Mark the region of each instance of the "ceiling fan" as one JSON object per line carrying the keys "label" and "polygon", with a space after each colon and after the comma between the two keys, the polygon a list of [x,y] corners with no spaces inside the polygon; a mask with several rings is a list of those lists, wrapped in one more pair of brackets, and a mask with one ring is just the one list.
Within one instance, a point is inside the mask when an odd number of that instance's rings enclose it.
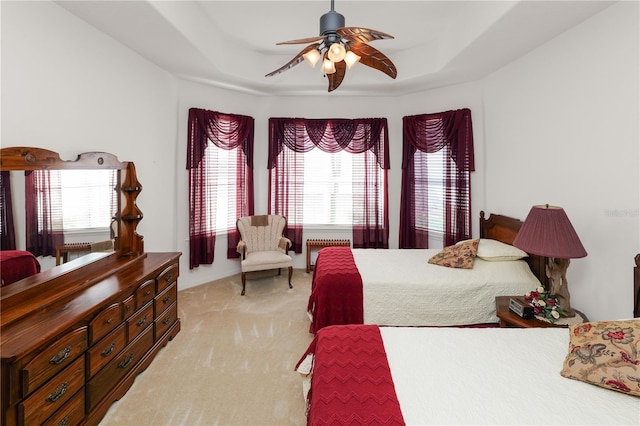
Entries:
{"label": "ceiling fan", "polygon": [[281,42],[276,45],[291,44],[302,44],[311,43],[303,49],[288,63],[265,76],[269,77],[281,73],[297,65],[305,59],[313,68],[320,59],[322,59],[321,69],[328,79],[328,91],[330,92],[338,88],[343,81],[347,67],[351,68],[357,62],[380,71],[395,79],[397,75],[397,69],[391,60],[381,52],[366,43],[382,39],[394,39],[392,35],[380,31],[358,27],[345,27],[345,17],[334,10],[334,0],[331,0],[331,10],[320,17],[320,36]]}

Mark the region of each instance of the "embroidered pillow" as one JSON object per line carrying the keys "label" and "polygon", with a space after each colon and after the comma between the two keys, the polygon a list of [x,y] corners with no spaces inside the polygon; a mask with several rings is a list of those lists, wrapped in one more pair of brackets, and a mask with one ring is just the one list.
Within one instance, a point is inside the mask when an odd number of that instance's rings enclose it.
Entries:
{"label": "embroidered pillow", "polygon": [[469,269],[473,268],[474,261],[476,256],[479,240],[467,240],[452,246],[446,247],[428,260],[428,263],[448,267],[454,268]]}
{"label": "embroidered pillow", "polygon": [[633,395],[640,396],[640,354],[638,350],[640,346],[640,319],[635,320],[594,322],[575,325],[569,328],[570,334],[569,352],[565,359],[561,375],[565,377],[581,381],[616,391]]}

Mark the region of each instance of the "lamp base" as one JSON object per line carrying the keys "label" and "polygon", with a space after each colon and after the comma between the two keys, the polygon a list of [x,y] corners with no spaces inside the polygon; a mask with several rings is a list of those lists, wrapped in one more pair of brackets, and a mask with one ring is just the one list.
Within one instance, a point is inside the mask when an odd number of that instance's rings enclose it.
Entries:
{"label": "lamp base", "polygon": [[568,283],[566,277],[566,272],[570,263],[570,259],[549,258],[548,264],[546,266],[546,275],[551,281],[551,294],[557,298],[558,304],[564,313],[562,316],[567,317],[574,317],[576,314],[570,305],[570,294],[568,288]]}

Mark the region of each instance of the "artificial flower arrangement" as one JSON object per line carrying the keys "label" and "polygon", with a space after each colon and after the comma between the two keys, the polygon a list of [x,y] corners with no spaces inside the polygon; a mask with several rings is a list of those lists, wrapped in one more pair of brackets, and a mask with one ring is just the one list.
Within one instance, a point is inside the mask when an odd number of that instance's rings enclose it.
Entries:
{"label": "artificial flower arrangement", "polygon": [[538,287],[535,291],[532,291],[525,294],[525,299],[530,305],[534,307],[534,311],[536,315],[540,315],[546,318],[552,324],[556,322],[564,313],[561,307],[558,305],[558,301],[554,294],[552,295],[542,287]]}

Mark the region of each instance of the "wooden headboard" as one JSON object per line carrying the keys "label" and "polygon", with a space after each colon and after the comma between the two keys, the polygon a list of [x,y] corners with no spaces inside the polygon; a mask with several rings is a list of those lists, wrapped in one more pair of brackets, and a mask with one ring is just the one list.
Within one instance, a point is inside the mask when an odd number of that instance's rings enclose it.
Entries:
{"label": "wooden headboard", "polygon": [[[515,238],[523,223],[521,220],[502,215],[494,214],[490,214],[488,218],[485,218],[485,211],[480,211],[480,238],[494,239],[512,245]],[[534,274],[543,285],[548,289],[548,280],[545,267],[548,259],[545,257],[530,254],[526,260],[530,268]]]}
{"label": "wooden headboard", "polygon": [[634,279],[634,309],[633,314],[635,318],[640,318],[640,254],[635,255]]}

